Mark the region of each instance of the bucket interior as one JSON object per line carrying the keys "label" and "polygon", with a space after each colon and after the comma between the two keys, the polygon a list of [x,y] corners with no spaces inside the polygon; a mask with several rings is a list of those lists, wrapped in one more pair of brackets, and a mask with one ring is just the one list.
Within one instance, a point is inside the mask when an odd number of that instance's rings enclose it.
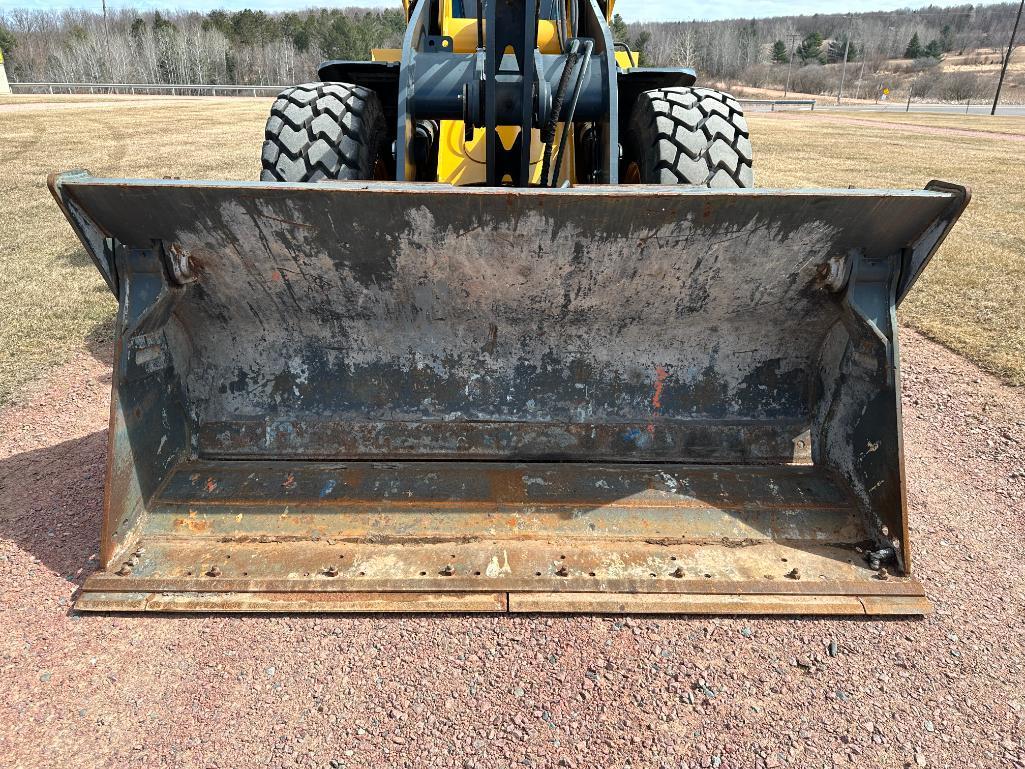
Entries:
{"label": "bucket interior", "polygon": [[[122,306],[111,437],[112,460],[103,572],[90,578],[85,603],[93,608],[368,609],[432,607],[467,610],[614,610],[640,595],[650,611],[709,610],[750,609],[865,613],[868,600],[890,600],[894,611],[923,607],[917,581],[880,578],[863,555],[902,536],[906,520],[902,487],[894,344],[888,326],[904,250],[950,205],[942,193],[748,191],[730,194],[653,188],[552,192],[465,190],[399,185],[232,185],[138,182],[85,184],[74,198],[109,237]],[[824,278],[823,266],[839,257],[873,266],[860,285],[878,284],[880,316],[865,315]]]}

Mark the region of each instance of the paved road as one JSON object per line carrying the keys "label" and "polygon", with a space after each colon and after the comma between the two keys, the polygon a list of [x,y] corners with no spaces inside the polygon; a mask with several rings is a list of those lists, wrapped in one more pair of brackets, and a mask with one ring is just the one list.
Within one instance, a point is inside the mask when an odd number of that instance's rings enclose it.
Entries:
{"label": "paved road", "polygon": [[[888,103],[872,104],[844,105],[838,108],[832,101],[819,100],[816,106],[815,110],[899,112],[904,113],[907,109],[907,104],[892,102]],[[966,105],[946,104],[926,104],[912,103],[910,111],[916,113],[962,114],[966,114]],[[997,110],[997,116],[1010,117],[1016,117],[1025,116],[1025,105],[1000,105]],[[968,109],[969,114],[976,115],[989,115],[992,104],[972,104]]]}

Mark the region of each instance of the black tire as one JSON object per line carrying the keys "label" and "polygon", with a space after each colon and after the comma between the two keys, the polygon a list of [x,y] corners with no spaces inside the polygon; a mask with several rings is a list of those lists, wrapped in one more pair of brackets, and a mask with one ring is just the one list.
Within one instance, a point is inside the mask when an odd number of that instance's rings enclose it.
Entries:
{"label": "black tire", "polygon": [[674,87],[642,92],[634,105],[626,131],[621,179],[626,183],[681,185],[716,188],[750,188],[754,186],[752,149],[747,124],[739,103],[730,95],[707,88]]}
{"label": "black tire", "polygon": [[274,103],[266,125],[262,157],[261,181],[312,182],[324,180],[363,180],[390,177],[390,156],[387,125],[380,101],[375,92],[363,87],[341,83],[310,83],[293,87],[281,92]]}

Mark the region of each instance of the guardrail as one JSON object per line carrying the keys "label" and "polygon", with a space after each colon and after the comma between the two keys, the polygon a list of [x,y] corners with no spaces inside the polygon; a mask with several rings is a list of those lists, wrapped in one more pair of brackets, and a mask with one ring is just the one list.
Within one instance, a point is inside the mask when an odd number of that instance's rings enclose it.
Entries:
{"label": "guardrail", "polygon": [[736,100],[746,107],[754,107],[756,111],[776,111],[777,108],[782,109],[790,108],[799,109],[806,109],[814,111],[817,101],[813,99],[749,99],[739,98]]}
{"label": "guardrail", "polygon": [[[9,84],[14,93],[84,94],[97,95],[155,95],[169,94],[173,96],[216,95],[243,95],[248,96],[275,95],[288,86],[200,84],[138,84],[82,83],[53,83],[13,82]],[[757,111],[762,110],[775,111],[779,109],[805,109],[814,110],[817,102],[813,99],[741,99],[740,103]]]}
{"label": "guardrail", "polygon": [[11,82],[10,86],[13,93],[29,94],[41,93],[58,94],[122,95],[164,95],[181,96],[204,95],[241,95],[246,96],[275,95],[288,86],[199,84],[117,84],[95,83],[51,83]]}

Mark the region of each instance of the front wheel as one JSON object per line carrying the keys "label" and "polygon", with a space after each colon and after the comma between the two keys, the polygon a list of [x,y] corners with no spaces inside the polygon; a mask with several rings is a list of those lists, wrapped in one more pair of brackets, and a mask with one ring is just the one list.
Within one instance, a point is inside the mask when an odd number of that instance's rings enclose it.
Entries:
{"label": "front wheel", "polygon": [[363,180],[392,178],[387,123],[377,93],[364,87],[342,83],[309,83],[284,90],[273,104],[266,126],[262,157],[261,181],[312,182],[326,180]]}
{"label": "front wheel", "polygon": [[753,187],[752,148],[747,124],[739,104],[731,95],[706,88],[673,87],[643,92],[637,98],[624,136],[624,155],[621,177],[623,183],[677,185],[730,189]]}

